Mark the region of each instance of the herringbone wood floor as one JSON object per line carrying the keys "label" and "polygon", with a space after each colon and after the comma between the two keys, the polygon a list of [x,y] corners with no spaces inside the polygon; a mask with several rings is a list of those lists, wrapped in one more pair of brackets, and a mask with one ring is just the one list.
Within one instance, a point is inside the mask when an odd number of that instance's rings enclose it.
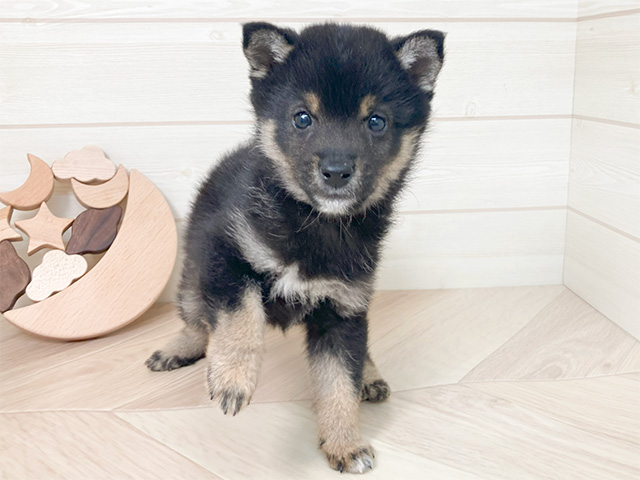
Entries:
{"label": "herringbone wood floor", "polygon": [[[639,479],[640,475],[640,344],[563,286],[388,292],[378,292],[372,307],[370,345],[375,360],[394,391],[390,400],[380,405],[363,404],[361,411],[362,436],[376,448],[376,467],[367,478],[402,479]],[[301,331],[270,332],[262,374],[251,405],[236,417],[226,417],[209,406],[204,383],[204,363],[168,373],[151,373],[142,365],[147,356],[181,328],[173,306],[158,305],[134,324],[104,339],[65,344],[31,336],[0,319],[0,478],[5,479],[275,479],[332,479],[339,474],[328,469],[316,445],[315,422],[310,406]]]}

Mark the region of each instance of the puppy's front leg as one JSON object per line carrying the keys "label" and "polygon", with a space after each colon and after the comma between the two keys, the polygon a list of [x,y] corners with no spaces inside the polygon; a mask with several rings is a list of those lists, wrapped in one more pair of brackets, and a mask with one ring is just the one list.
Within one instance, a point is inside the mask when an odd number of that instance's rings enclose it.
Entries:
{"label": "puppy's front leg", "polygon": [[211,399],[219,402],[224,413],[230,412],[234,415],[244,406],[248,404],[256,387],[264,350],[264,340],[263,336],[266,323],[263,304],[260,289],[249,285],[243,293],[241,303],[234,309],[217,311],[214,331],[210,334],[206,355],[209,362],[207,381]]}
{"label": "puppy's front leg", "polygon": [[363,473],[373,467],[373,452],[370,446],[361,441],[359,429],[359,408],[361,393],[363,368],[367,350],[367,323],[365,314],[342,318],[329,303],[324,303],[307,317],[307,342],[311,380],[314,392],[314,408],[318,416],[318,423],[320,446],[327,458],[331,467],[342,472]]}

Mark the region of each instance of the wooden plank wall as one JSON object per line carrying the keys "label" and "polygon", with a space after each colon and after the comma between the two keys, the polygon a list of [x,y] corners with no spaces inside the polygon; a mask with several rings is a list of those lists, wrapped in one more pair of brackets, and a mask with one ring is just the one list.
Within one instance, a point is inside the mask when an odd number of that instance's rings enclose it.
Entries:
{"label": "wooden plank wall", "polygon": [[629,3],[613,1],[584,1],[580,0],[576,54],[576,70],[572,137],[570,183],[564,280],[568,287],[635,336],[640,338],[640,9],[629,9]]}
{"label": "wooden plank wall", "polygon": [[[378,284],[381,289],[407,289],[556,284],[562,283],[573,98],[576,26],[577,0],[486,0],[459,2],[431,0],[324,2],[295,2],[251,0],[242,2],[160,1],[3,0],[0,4],[0,191],[14,188],[27,177],[26,151],[52,162],[68,151],[86,144],[98,144],[116,161],[141,170],[164,191],[178,220],[183,219],[197,184],[222,153],[250,134],[251,116],[247,100],[247,66],[240,47],[240,22],[264,18],[297,28],[322,19],[372,24],[393,35],[428,27],[447,31],[447,59],[437,89],[434,118],[416,175],[401,204],[398,224],[388,242]],[[56,214],[73,215],[80,209],[70,196],[53,201],[52,209]]]}

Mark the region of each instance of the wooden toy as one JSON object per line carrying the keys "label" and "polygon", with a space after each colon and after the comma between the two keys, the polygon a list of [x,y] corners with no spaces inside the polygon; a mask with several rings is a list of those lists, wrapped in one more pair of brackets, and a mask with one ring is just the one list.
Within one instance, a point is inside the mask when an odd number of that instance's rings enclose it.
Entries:
{"label": "wooden toy", "polygon": [[129,184],[128,175],[126,170],[121,164],[117,170],[115,176],[103,184],[97,185],[88,185],[80,182],[74,178],[71,179],[72,188],[76,197],[81,204],[88,208],[96,208],[98,209],[111,207],[117,204],[123,200],[127,193]]}
{"label": "wooden toy", "polygon": [[19,210],[31,210],[37,208],[42,202],[46,202],[53,193],[54,183],[54,178],[50,167],[42,160],[36,156],[31,154],[26,155],[31,166],[31,170],[29,176],[24,184],[15,190],[8,192],[0,193],[0,202],[13,207]]}
{"label": "wooden toy", "polygon": [[81,182],[88,183],[98,183],[106,181],[112,178],[116,171],[115,165],[106,157],[101,149],[95,146],[85,146],[82,150],[69,152],[63,159],[55,161],[52,166],[53,173],[58,180],[70,180],[72,177]]}
{"label": "wooden toy", "polygon": [[84,275],[88,267],[87,261],[81,255],[69,255],[61,250],[51,250],[45,254],[41,264],[34,269],[31,281],[26,289],[27,296],[32,300],[38,302],[44,300],[54,293],[62,290],[67,287],[75,280]]}
{"label": "wooden toy", "polygon": [[96,266],[69,287],[38,303],[9,311],[4,314],[5,318],[17,326],[33,333],[58,339],[75,340],[91,338],[108,333],[124,326],[143,314],[159,296],[167,282],[173,269],[177,251],[177,235],[175,221],[165,198],[144,175],[131,169],[129,193],[126,207],[118,233],[113,243]]}
{"label": "wooden toy", "polygon": [[90,209],[80,213],[73,223],[72,230],[72,234],[67,246],[66,252],[71,255],[76,254],[95,253],[99,253],[103,252],[109,248],[116,236],[117,231],[117,227],[122,215],[122,209],[117,205],[107,209]]}
{"label": "wooden toy", "polygon": [[0,242],[5,240],[12,241],[17,241],[22,240],[22,235],[17,232],[10,226],[10,222],[12,213],[12,206],[8,206],[0,210]]}
{"label": "wooden toy", "polygon": [[51,213],[44,201],[35,217],[15,222],[15,226],[29,236],[29,242],[27,252],[30,255],[46,247],[64,250],[64,244],[62,235],[70,226],[75,219],[57,217]]}
{"label": "wooden toy", "polygon": [[17,300],[24,292],[31,279],[31,275],[28,265],[18,255],[13,245],[7,240],[0,242],[0,312],[5,312],[11,309]]}

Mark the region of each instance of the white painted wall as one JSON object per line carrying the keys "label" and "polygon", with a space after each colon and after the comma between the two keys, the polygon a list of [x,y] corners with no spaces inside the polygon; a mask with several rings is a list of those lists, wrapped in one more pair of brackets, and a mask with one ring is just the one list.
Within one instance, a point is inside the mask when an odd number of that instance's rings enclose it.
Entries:
{"label": "white painted wall", "polygon": [[569,201],[564,276],[565,284],[603,313],[640,339],[640,9],[629,10],[630,2],[580,1],[577,33],[576,66],[572,136]]}
{"label": "white painted wall", "polygon": [[[11,190],[28,177],[27,151],[34,153],[51,163],[69,151],[90,143],[100,145],[114,161],[142,171],[166,194],[180,226],[198,183],[220,155],[250,134],[247,66],[240,48],[240,22],[262,18],[297,28],[324,19],[370,23],[394,35],[422,28],[436,28],[447,32],[447,57],[437,91],[434,120],[416,175],[402,201],[398,223],[389,240],[379,278],[380,289],[402,289],[555,284],[565,281],[568,286],[632,333],[640,334],[640,93],[640,13],[637,0],[604,1],[576,0],[545,1],[491,0],[457,2],[412,0],[321,3],[252,0],[247,2],[146,1],[4,0],[0,3],[0,190]],[[60,185],[50,207],[58,215],[73,216],[81,210],[68,188]],[[171,299],[171,287],[162,298]]]}
{"label": "white painted wall", "polygon": [[[25,154],[31,152],[50,162],[86,144],[99,144],[115,162],[141,170],[166,194],[177,219],[183,219],[197,185],[222,152],[246,138],[250,129],[247,68],[240,46],[240,22],[262,18],[298,28],[310,22],[327,19],[370,23],[393,35],[427,27],[447,31],[447,58],[437,89],[433,122],[416,176],[402,201],[398,224],[390,238],[379,277],[380,289],[403,289],[546,284],[562,283],[573,95],[577,0],[538,1],[494,0],[456,2],[436,0],[321,2],[244,2],[148,1],[4,0],[0,3],[0,190],[15,189],[29,174]],[[52,200],[52,210],[59,215],[73,215],[81,211],[67,188],[61,186],[59,198]]]}

